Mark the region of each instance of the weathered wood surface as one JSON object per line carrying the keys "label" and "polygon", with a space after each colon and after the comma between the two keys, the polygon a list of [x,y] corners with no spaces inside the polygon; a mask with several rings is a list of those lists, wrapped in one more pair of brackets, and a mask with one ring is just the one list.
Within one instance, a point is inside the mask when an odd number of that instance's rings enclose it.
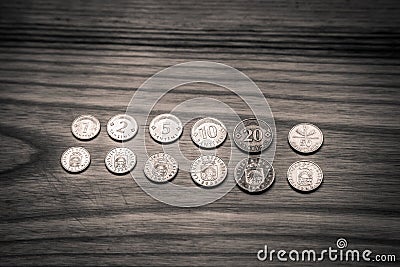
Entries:
{"label": "weathered wood surface", "polygon": [[[350,247],[400,255],[399,245],[399,206],[400,62],[400,5],[398,1],[316,1],[226,1],[219,3],[199,1],[88,1],[3,1],[0,5],[0,116],[0,144],[3,149],[0,158],[0,265],[93,265],[250,266],[272,264],[257,262],[256,252],[266,244],[273,249],[323,249],[333,245],[339,237],[347,237]],[[143,192],[130,176],[114,176],[106,171],[103,161],[106,152],[117,145],[105,133],[106,122],[113,115],[124,111],[135,89],[155,72],[172,65],[192,60],[207,60],[225,63],[242,71],[255,81],[267,98],[275,117],[277,129],[277,151],[274,164],[278,176],[273,187],[262,195],[249,195],[236,188],[220,200],[199,208],[177,208],[160,203]],[[299,194],[290,188],[285,178],[287,168],[293,161],[305,158],[294,153],[288,146],[286,139],[290,127],[301,121],[312,122],[320,126],[325,135],[325,144],[319,152],[306,158],[316,161],[324,169],[325,178],[323,186],[313,194]],[[64,149],[73,145],[83,145],[91,151],[92,164],[84,174],[70,175],[63,171],[58,160]],[[102,131],[97,139],[89,142],[75,141],[70,132],[70,123],[78,114],[95,114],[102,122]],[[159,111],[168,111],[179,101],[212,93],[201,88],[197,90],[185,89],[172,92],[159,106]],[[188,156],[194,158],[196,154],[186,129],[181,144]],[[237,104],[237,98],[215,92],[211,96],[233,105]],[[324,265],[338,265],[326,261]]]}

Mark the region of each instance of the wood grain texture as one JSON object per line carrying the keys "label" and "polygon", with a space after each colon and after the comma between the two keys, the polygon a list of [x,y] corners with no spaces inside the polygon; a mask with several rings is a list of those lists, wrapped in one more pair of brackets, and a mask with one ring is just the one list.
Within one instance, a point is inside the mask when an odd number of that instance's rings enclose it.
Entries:
{"label": "wood grain texture", "polygon": [[[226,266],[289,265],[277,262],[257,262],[256,252],[266,244],[273,249],[323,249],[333,245],[339,237],[347,238],[351,248],[370,249],[377,253],[396,254],[399,262],[400,222],[399,169],[400,99],[400,5],[398,1],[222,1],[217,3],[210,1],[38,1],[1,1],[0,6],[0,144],[3,149],[0,158],[0,266],[67,266],[71,265],[88,266],[168,265],[173,266]],[[230,65],[245,73],[259,86],[272,109],[277,127],[277,150],[274,162],[277,178],[273,188],[261,195],[249,195],[236,188],[214,203],[199,208],[177,208],[160,203],[143,192],[129,175],[115,176],[106,171],[103,161],[106,152],[117,145],[105,133],[106,122],[111,116],[124,111],[135,89],[154,73],[172,65],[191,60],[210,60]],[[293,153],[286,142],[287,133],[294,124],[302,121],[313,122],[323,130],[326,142],[319,152],[306,158],[319,163],[326,177],[321,188],[312,194],[300,194],[290,189],[285,176],[290,163],[306,157]],[[178,88],[162,98],[153,113],[168,111],[181,101],[195,97],[208,96],[221,100],[247,114],[237,97],[224,91],[199,87]],[[84,145],[92,154],[91,168],[79,175],[68,175],[59,165],[59,157],[66,148],[73,145]],[[102,123],[102,132],[92,142],[79,142],[70,133],[70,123],[79,114],[94,114]],[[197,156],[186,128],[180,145],[190,159]],[[188,174],[181,173],[176,182],[189,178]],[[323,266],[336,266],[340,263],[323,262]],[[342,265],[367,265],[361,262]]]}

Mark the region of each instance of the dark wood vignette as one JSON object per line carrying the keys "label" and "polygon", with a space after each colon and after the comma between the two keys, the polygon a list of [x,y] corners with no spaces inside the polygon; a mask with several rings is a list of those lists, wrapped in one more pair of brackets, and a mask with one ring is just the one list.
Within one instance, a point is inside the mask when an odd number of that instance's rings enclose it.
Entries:
{"label": "dark wood vignette", "polygon": [[[266,244],[272,249],[322,249],[335,244],[337,238],[346,237],[351,248],[370,249],[377,253],[399,254],[399,207],[400,61],[400,3],[395,1],[221,1],[60,1],[41,0],[37,1],[1,1],[0,6],[0,113],[1,117],[0,130],[0,266],[30,265],[34,266],[61,265],[111,266],[118,265],[224,266],[289,265],[277,262],[257,262],[256,252]],[[158,202],[143,192],[130,176],[114,176],[106,171],[103,161],[106,152],[117,144],[106,135],[105,126],[109,117],[125,110],[135,88],[156,72],[171,65],[191,60],[207,60],[225,63],[242,71],[255,81],[267,98],[276,119],[277,131],[277,151],[274,164],[278,177],[272,189],[260,195],[248,195],[235,188],[223,198],[209,205],[198,208],[176,208]],[[325,144],[319,153],[306,157],[317,162],[324,169],[325,179],[321,189],[311,194],[299,194],[290,188],[285,178],[287,169],[292,162],[303,158],[292,151],[286,142],[287,133],[294,124],[304,121],[316,123],[325,133]],[[92,164],[84,174],[72,175],[65,173],[59,163],[60,153],[69,146],[78,144],[86,146],[92,154]],[[70,133],[70,124],[77,115],[87,113],[97,116],[102,124],[102,132],[95,140],[85,143],[75,140]],[[188,89],[175,93],[174,100],[206,95],[205,91]],[[174,106],[168,99],[159,109],[167,111]],[[182,145],[191,146],[187,131]],[[327,261],[320,265],[339,265]]]}

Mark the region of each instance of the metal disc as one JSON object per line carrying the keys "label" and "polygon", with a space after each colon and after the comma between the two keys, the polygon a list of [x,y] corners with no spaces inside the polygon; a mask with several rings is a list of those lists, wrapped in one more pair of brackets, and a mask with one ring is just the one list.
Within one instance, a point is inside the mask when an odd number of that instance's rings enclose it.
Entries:
{"label": "metal disc", "polygon": [[257,157],[250,157],[242,160],[236,165],[234,173],[235,180],[239,187],[251,193],[260,192],[268,189],[273,183],[275,179],[275,172],[271,164],[267,161],[261,158]]}
{"label": "metal disc", "polygon": [[61,164],[63,168],[67,171],[71,173],[78,173],[83,171],[89,167],[91,159],[89,153],[85,148],[81,147],[70,147],[62,154],[61,159]]}
{"label": "metal disc", "polygon": [[79,139],[82,140],[89,140],[95,138],[99,133],[101,128],[100,123],[98,119],[91,115],[83,115],[81,116],[80,116],[74,120],[71,126],[71,130],[74,136]]}
{"label": "metal disc", "polygon": [[105,158],[105,164],[108,170],[113,173],[116,174],[125,174],[129,172],[135,167],[136,163],[136,157],[135,155],[130,149],[126,148],[114,148],[108,152]]}
{"label": "metal disc", "polygon": [[144,171],[145,174],[148,179],[154,182],[163,183],[171,180],[175,177],[178,172],[178,163],[173,157],[168,154],[164,153],[158,153],[149,157],[145,164]]}
{"label": "metal disc", "polygon": [[191,130],[191,138],[195,144],[202,148],[215,148],[222,144],[225,140],[227,136],[227,132],[226,128],[222,122],[217,119],[208,117],[199,120],[194,124]]}
{"label": "metal disc", "polygon": [[304,160],[298,161],[292,164],[289,168],[287,174],[287,178],[290,185],[295,189],[302,192],[309,192],[314,190],[318,188],[321,184],[323,180],[323,173],[320,167],[315,163],[311,161]]}
{"label": "metal disc", "polygon": [[289,143],[292,148],[296,151],[302,153],[312,153],[318,150],[322,146],[323,142],[323,134],[321,130],[316,126],[312,124],[308,123],[301,123],[296,125],[289,131],[288,138]]}
{"label": "metal disc", "polygon": [[271,144],[273,139],[273,135],[271,127],[265,122],[261,120],[253,119],[245,119],[237,124],[234,130],[233,137],[234,142],[242,151],[253,153],[257,153],[262,151],[268,148]]}
{"label": "metal disc", "polygon": [[107,126],[107,132],[109,136],[113,139],[117,141],[127,141],[133,138],[136,134],[138,130],[138,128],[136,120],[132,117],[128,115],[124,114],[119,114],[115,116],[114,116],[108,121]]}
{"label": "metal disc", "polygon": [[213,187],[218,185],[222,183],[225,179],[227,175],[227,168],[223,160],[216,156],[210,155],[199,156],[196,160],[194,160],[191,166],[191,176],[194,182],[201,186],[206,187]]}
{"label": "metal disc", "polygon": [[149,131],[152,138],[156,141],[162,143],[170,143],[175,141],[182,135],[183,129],[182,122],[175,116],[171,114],[162,114],[155,117],[151,122],[149,126]]}

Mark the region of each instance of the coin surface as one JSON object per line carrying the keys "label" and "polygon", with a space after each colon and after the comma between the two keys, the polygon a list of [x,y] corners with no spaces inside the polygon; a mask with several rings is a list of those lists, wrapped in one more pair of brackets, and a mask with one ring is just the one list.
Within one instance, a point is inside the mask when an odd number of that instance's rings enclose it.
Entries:
{"label": "coin surface", "polygon": [[192,178],[198,185],[206,187],[213,187],[218,185],[222,183],[225,179],[227,175],[227,168],[223,160],[216,156],[210,155],[199,156],[196,160],[194,160],[192,164],[190,173]]}
{"label": "coin surface", "polygon": [[154,182],[163,183],[172,180],[176,175],[178,171],[178,164],[176,160],[170,155],[165,153],[158,153],[149,157],[145,164],[144,171],[145,174],[148,179]]}
{"label": "coin surface", "polygon": [[91,159],[89,153],[85,148],[81,147],[70,147],[62,154],[61,159],[61,164],[63,168],[67,171],[71,173],[78,173],[83,171],[89,167]]}
{"label": "coin surface", "polygon": [[222,122],[214,118],[207,117],[199,120],[192,126],[191,133],[191,138],[195,144],[202,148],[213,148],[217,147],[222,144],[225,140],[227,136],[227,132],[226,128]]}
{"label": "coin surface", "polygon": [[271,144],[273,139],[273,135],[271,127],[265,122],[261,120],[253,119],[245,119],[237,124],[234,130],[233,138],[236,145],[243,151],[253,153],[257,153],[262,151],[268,148]]}
{"label": "coin surface", "polygon": [[150,134],[153,139],[158,142],[163,143],[170,143],[175,141],[182,135],[183,129],[182,122],[175,116],[171,114],[162,114],[157,116],[150,122],[149,129]]}
{"label": "coin surface", "polygon": [[251,193],[261,192],[268,189],[273,183],[275,179],[275,172],[271,164],[267,161],[261,158],[257,157],[250,157],[242,160],[237,164],[234,171],[234,175],[237,185],[243,189]]}
{"label": "coin surface", "polygon": [[321,130],[316,126],[312,124],[308,123],[301,123],[296,125],[289,131],[288,138],[289,143],[292,148],[298,152],[303,153],[312,153],[318,150],[322,146],[323,142],[323,134]]}
{"label": "coin surface", "polygon": [[82,140],[88,140],[92,139],[98,135],[100,131],[100,123],[98,119],[91,115],[83,115],[81,116],[80,116],[74,120],[71,126],[71,130],[74,136],[79,139]]}
{"label": "coin surface", "polygon": [[125,141],[129,140],[135,136],[138,130],[138,128],[136,120],[132,117],[128,115],[124,114],[119,114],[115,116],[114,116],[108,121],[107,126],[107,131],[109,136],[113,139],[117,141]]}
{"label": "coin surface", "polygon": [[135,167],[136,163],[136,157],[135,155],[130,149],[126,148],[115,148],[111,150],[110,150],[106,156],[105,160],[105,164],[108,170],[113,173],[116,174],[125,174],[129,172]]}
{"label": "coin surface", "polygon": [[314,190],[318,188],[321,184],[323,180],[323,173],[320,167],[315,163],[311,161],[304,160],[298,161],[292,164],[289,168],[287,174],[287,178],[290,185],[295,189],[302,192],[309,192]]}

